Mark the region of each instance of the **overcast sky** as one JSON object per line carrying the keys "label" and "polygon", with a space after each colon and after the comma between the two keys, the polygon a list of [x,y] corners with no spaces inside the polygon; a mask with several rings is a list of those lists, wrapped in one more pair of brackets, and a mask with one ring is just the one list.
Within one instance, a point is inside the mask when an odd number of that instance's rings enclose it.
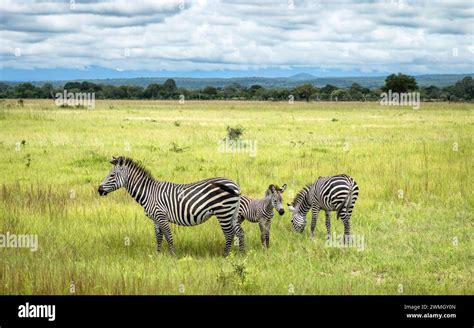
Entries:
{"label": "overcast sky", "polygon": [[303,1],[274,0],[244,1],[237,0],[163,1],[23,1],[1,0],[1,21],[0,50],[2,79],[8,79],[20,69],[32,69],[31,76],[50,71],[65,75],[82,70],[94,71],[98,77],[109,77],[107,72],[123,72],[136,71],[138,75],[154,74],[186,76],[198,71],[201,76],[258,75],[290,75],[296,72],[308,72],[317,75],[371,75],[390,72],[402,72],[414,74],[437,73],[470,73],[474,71],[474,1],[412,1],[408,0],[362,1],[331,1],[325,0]]}

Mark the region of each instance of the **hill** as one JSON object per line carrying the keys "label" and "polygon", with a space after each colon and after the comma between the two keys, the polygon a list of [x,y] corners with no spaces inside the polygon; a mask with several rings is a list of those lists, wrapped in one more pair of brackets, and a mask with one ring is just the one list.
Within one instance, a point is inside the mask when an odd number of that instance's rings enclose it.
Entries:
{"label": "hill", "polygon": [[[235,83],[248,87],[255,85],[260,85],[266,88],[289,88],[308,83],[320,87],[330,84],[342,88],[351,86],[353,83],[357,83],[366,88],[376,88],[383,85],[386,76],[364,77],[316,77],[310,74],[301,73],[288,77],[267,78],[259,77],[219,78],[197,78],[169,77],[175,80],[178,87],[182,87],[188,89],[201,89],[207,86],[224,87]],[[420,86],[428,86],[433,85],[439,87],[443,87],[452,85],[466,76],[472,76],[474,79],[474,73],[467,73],[465,74],[438,74],[420,75],[416,76],[417,81]],[[164,77],[150,78],[145,78],[96,79],[82,80],[73,80],[76,81],[87,81],[99,84],[104,84],[117,86],[126,85],[131,85],[145,87],[153,83],[163,84],[168,77]],[[39,87],[45,83],[50,83],[54,86],[63,86],[67,81],[37,81],[31,83]],[[23,82],[8,81],[4,83],[12,85]]]}

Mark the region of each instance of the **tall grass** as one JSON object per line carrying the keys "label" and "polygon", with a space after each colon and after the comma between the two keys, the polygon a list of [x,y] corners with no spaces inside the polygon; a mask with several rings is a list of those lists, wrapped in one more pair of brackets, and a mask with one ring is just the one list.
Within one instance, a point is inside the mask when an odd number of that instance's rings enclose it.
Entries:
{"label": "tall grass", "polygon": [[[26,101],[22,109],[2,103],[0,110],[0,233],[38,234],[39,248],[36,252],[21,248],[0,248],[0,294],[110,294],[422,294],[470,294],[474,293],[473,268],[473,121],[472,104],[426,103],[418,111],[405,107],[382,107],[377,103],[293,103],[237,102],[187,102],[183,105],[169,101],[98,101],[95,110],[57,109],[51,101]],[[288,212],[282,217],[275,214],[269,250],[261,249],[258,225],[245,222],[247,255],[234,254],[228,258],[221,257],[224,241],[223,234],[215,218],[195,228],[172,226],[178,257],[171,257],[166,246],[162,254],[157,254],[152,224],[138,204],[122,190],[102,198],[97,195],[97,186],[109,171],[111,156],[123,154],[139,160],[159,179],[183,183],[214,176],[225,176],[238,181],[244,194],[261,197],[269,183],[288,184],[284,202],[290,201],[302,186],[322,175],[348,173],[356,179],[361,190],[352,221],[352,232],[365,238],[364,250],[325,247],[324,215],[320,217],[314,239],[307,232],[300,236],[291,231]],[[243,138],[258,143],[255,158],[241,153],[218,153],[218,142],[226,137],[228,126],[244,128]],[[333,215],[332,227],[342,234],[342,225]]]}

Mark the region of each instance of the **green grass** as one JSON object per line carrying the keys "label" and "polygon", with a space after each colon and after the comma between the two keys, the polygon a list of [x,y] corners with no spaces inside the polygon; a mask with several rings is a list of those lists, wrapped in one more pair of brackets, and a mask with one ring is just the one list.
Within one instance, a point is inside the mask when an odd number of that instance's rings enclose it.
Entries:
{"label": "green grass", "polygon": [[[98,101],[95,110],[57,109],[52,101],[26,101],[22,109],[7,100],[0,103],[0,233],[38,234],[39,251],[17,248],[0,248],[0,294],[69,294],[73,282],[76,294],[184,294],[301,294],[398,294],[403,288],[403,294],[473,294],[473,142],[473,104],[426,103],[417,111],[407,107],[382,107],[377,103],[297,103],[233,102],[187,102],[183,105],[173,102],[135,101]],[[157,254],[152,222],[146,218],[141,207],[122,189],[103,198],[98,196],[97,187],[111,168],[109,161],[113,155],[126,155],[141,161],[157,179],[183,183],[215,176],[223,176],[236,180],[246,196],[261,196],[270,183],[289,184],[284,196],[286,204],[304,186],[319,176],[346,173],[354,177],[360,186],[360,195],[352,219],[352,233],[364,236],[365,249],[325,247],[324,216],[321,212],[314,239],[309,236],[309,225],[303,235],[292,233],[288,210],[282,218],[275,214],[269,251],[261,249],[258,225],[246,222],[243,227],[246,232],[247,255],[239,255],[235,245],[231,257],[223,258],[224,236],[215,218],[195,228],[172,226],[178,257],[172,258],[164,242],[164,252]],[[257,142],[256,156],[218,152],[218,141],[226,137],[226,126],[245,128],[243,139]],[[338,234],[343,232],[343,225],[333,215],[332,226]],[[16,142],[26,142],[17,152]],[[72,189],[76,198],[69,198]]]}

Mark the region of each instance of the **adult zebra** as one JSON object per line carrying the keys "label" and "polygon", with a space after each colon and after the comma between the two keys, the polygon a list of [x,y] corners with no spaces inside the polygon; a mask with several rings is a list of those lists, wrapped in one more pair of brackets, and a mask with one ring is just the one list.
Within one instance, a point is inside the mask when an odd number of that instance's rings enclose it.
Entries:
{"label": "adult zebra", "polygon": [[318,214],[321,209],[326,211],[326,225],[328,239],[330,236],[330,211],[337,211],[337,218],[342,220],[344,227],[344,240],[347,241],[350,236],[350,220],[355,203],[358,198],[359,188],[357,184],[353,178],[344,174],[332,176],[319,177],[315,182],[304,187],[296,196],[292,204],[288,204],[289,208],[292,213],[291,220],[294,230],[301,233],[305,229],[306,223],[306,215],[310,208],[312,212],[311,233],[313,234],[317,222]]}
{"label": "adult zebra", "polygon": [[284,214],[281,194],[285,191],[287,186],[285,183],[281,188],[272,184],[271,183],[266,191],[263,199],[255,199],[242,195],[240,205],[238,223],[236,235],[239,239],[239,246],[244,250],[244,232],[240,224],[246,219],[251,222],[259,224],[261,235],[261,242],[264,247],[269,247],[270,231],[273,215],[273,209],[277,210],[280,215]]}
{"label": "adult zebra", "polygon": [[169,223],[185,226],[193,226],[203,223],[213,215],[217,217],[223,231],[226,241],[224,251],[225,257],[229,254],[233,239],[235,235],[240,201],[240,188],[234,181],[224,178],[212,178],[189,184],[178,184],[155,180],[149,172],[141,165],[129,158],[121,156],[113,159],[110,163],[115,165],[97,190],[102,197],[124,186],[129,193],[144,209],[146,215],[154,222],[157,250],[161,252],[163,237],[164,236],[169,246],[171,253],[175,254],[175,250]]}

